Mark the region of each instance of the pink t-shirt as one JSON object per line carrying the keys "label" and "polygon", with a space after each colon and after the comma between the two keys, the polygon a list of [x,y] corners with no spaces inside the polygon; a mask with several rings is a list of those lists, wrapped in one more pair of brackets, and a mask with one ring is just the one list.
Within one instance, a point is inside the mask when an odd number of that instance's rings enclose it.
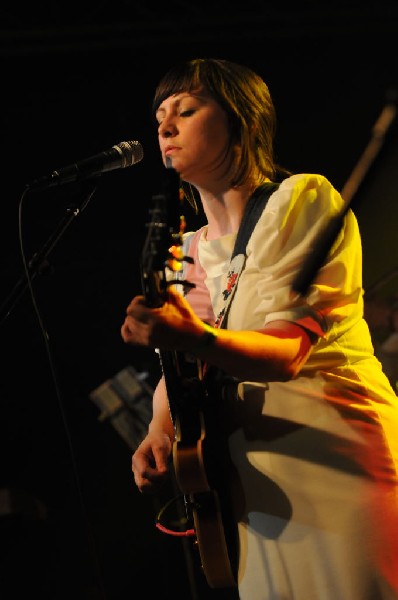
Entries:
{"label": "pink t-shirt", "polygon": [[193,264],[187,263],[185,275],[185,279],[190,282],[195,284],[196,287],[190,289],[185,297],[197,315],[204,321],[211,325],[214,325],[215,317],[210,297],[209,291],[205,283],[206,273],[200,263],[198,253],[198,245],[203,229],[203,227],[193,234],[190,244],[189,254],[194,260]]}

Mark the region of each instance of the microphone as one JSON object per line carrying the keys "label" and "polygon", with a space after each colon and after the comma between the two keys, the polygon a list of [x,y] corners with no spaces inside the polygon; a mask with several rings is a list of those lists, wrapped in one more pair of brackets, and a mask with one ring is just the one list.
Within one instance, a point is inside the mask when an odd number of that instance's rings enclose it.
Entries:
{"label": "microphone", "polygon": [[41,177],[26,185],[28,189],[40,190],[55,186],[86,179],[100,175],[111,170],[128,167],[141,161],[143,157],[143,148],[139,141],[125,141],[113,146],[110,149],[78,162],[53,171],[50,175]]}

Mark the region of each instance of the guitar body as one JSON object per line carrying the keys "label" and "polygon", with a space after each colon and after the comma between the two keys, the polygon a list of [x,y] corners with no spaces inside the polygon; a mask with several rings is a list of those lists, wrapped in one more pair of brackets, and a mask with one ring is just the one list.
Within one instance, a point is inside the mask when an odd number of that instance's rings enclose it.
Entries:
{"label": "guitar body", "polygon": [[[174,354],[173,363],[175,368],[171,371],[164,370],[166,385],[173,395],[170,399],[176,434],[173,450],[173,464],[176,482],[185,499],[186,508],[192,519],[196,536],[195,544],[200,556],[201,567],[209,586],[213,588],[228,588],[236,586],[238,547],[237,525],[234,517],[229,493],[232,471],[225,432],[220,425],[216,408],[220,403],[214,391],[209,395],[203,376],[200,362],[187,360],[187,356]],[[165,356],[161,354],[163,367],[166,360]],[[176,407],[173,398],[178,398],[178,406]]]}
{"label": "guitar body", "polygon": [[[169,402],[170,412],[175,426],[176,436],[173,448],[173,465],[176,482],[184,498],[189,520],[193,522],[195,534],[195,545],[199,551],[200,563],[208,585],[212,588],[225,588],[236,587],[237,550],[237,526],[233,517],[225,477],[227,470],[225,460],[228,456],[226,439],[218,425],[215,407],[218,403],[216,398],[210,398],[205,385],[200,361],[184,354],[159,349],[159,355]],[[141,272],[143,293],[148,306],[159,307],[164,303],[169,281],[166,275],[166,264],[173,264],[166,260],[166,249],[175,248],[178,239],[167,217],[167,202],[176,203],[176,183],[174,169],[167,169],[170,180],[166,187],[166,194],[154,197],[156,203],[142,257]],[[179,282],[186,285],[190,282]]]}
{"label": "guitar body", "polygon": [[[202,570],[210,587],[215,588],[236,587],[236,582],[237,542],[231,538],[236,527],[230,513],[231,507],[225,503],[229,500],[220,494],[220,487],[210,484],[208,474],[209,470],[206,466],[206,434],[205,423],[202,418],[201,438],[190,442],[182,442],[180,435],[181,429],[177,420],[177,436],[173,450],[173,462],[176,479],[181,492],[185,495],[186,502],[192,515]],[[226,514],[232,519],[227,523]],[[220,472],[220,481],[223,476]]]}

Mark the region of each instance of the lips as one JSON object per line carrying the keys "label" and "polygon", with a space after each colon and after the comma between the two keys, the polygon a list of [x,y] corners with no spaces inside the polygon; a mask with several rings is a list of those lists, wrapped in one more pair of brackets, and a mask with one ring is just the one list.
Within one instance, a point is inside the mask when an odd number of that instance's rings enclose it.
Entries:
{"label": "lips", "polygon": [[174,152],[176,150],[178,150],[178,147],[174,146],[167,146],[164,151],[165,156],[167,156]]}

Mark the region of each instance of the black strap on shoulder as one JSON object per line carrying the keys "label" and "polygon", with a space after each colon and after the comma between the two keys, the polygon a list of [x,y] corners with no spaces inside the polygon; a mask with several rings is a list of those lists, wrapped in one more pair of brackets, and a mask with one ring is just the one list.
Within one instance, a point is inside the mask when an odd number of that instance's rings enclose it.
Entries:
{"label": "black strap on shoulder", "polygon": [[274,191],[279,187],[280,183],[267,182],[257,188],[248,201],[238,232],[233,252],[232,251],[231,259],[240,254],[246,254],[246,247],[252,232],[262,213],[269,198]]}
{"label": "black strap on shoulder", "polygon": [[[231,261],[238,255],[244,255],[244,262],[246,259],[246,248],[252,232],[262,213],[271,194],[279,187],[279,183],[268,182],[259,186],[248,200],[238,232],[233,251],[231,255]],[[232,299],[236,288],[236,282],[231,293],[224,297],[224,306],[219,316],[221,315],[221,328],[226,327],[227,320],[227,316]],[[244,268],[244,263],[239,271],[238,278],[240,273]]]}
{"label": "black strap on shoulder", "polygon": [[[233,251],[231,257],[231,261],[236,255],[243,254],[246,258],[246,248],[252,232],[262,213],[272,193],[278,189],[280,183],[267,182],[257,188],[248,201],[243,216],[238,232]],[[207,364],[205,369],[206,375],[206,383],[208,390],[211,390],[208,396],[213,397],[222,396],[221,388],[230,380],[235,384],[236,382],[235,378],[227,377],[223,371],[217,367]],[[224,307],[220,328],[226,328],[228,313],[230,306],[230,300]]]}

